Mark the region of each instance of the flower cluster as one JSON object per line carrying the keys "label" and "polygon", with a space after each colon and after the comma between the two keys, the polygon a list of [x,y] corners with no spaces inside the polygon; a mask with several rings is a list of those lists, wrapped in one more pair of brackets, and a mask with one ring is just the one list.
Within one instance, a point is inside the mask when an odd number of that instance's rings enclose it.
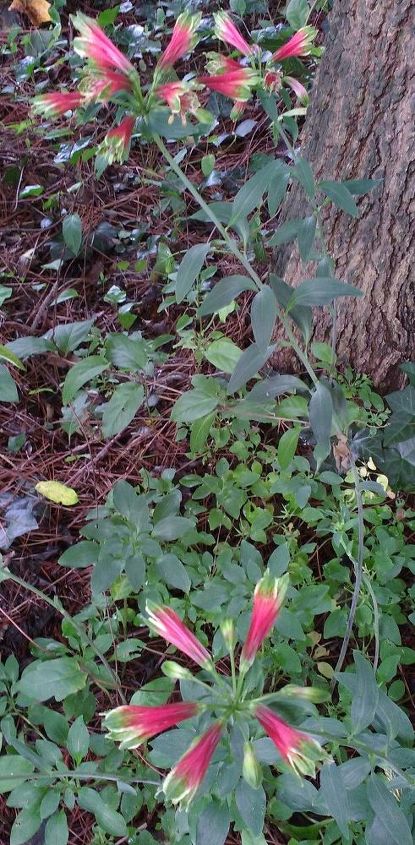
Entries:
{"label": "flower cluster", "polygon": [[[187,807],[201,785],[219,742],[225,734],[227,720],[234,711],[245,712],[247,718],[254,716],[275,744],[282,760],[299,774],[314,775],[316,764],[325,758],[325,753],[318,742],[285,722],[275,711],[264,703],[269,696],[246,701],[245,678],[264,640],[269,634],[275,622],[288,587],[288,577],[275,578],[267,571],[256,586],[250,623],[240,658],[238,679],[235,674],[233,655],[235,644],[235,630],[232,622],[226,619],[221,628],[224,641],[232,657],[232,686],[224,676],[218,676],[212,655],[170,607],[147,604],[147,623],[151,630],[173,645],[200,667],[218,686],[218,699],[224,703],[218,705],[184,701],[171,703],[156,707],[131,705],[118,707],[106,714],[104,722],[111,738],[120,742],[121,748],[134,748],[151,737],[185,720],[210,713],[213,718],[203,734],[195,739],[188,750],[165,778],[161,790],[167,800]],[[257,787],[261,781],[262,772],[250,742],[246,740],[242,772],[250,786]],[[193,677],[189,670],[169,660],[161,667],[167,676],[178,679],[191,678],[206,688],[206,682],[198,676]],[[286,697],[313,699],[315,691],[287,686],[278,694]]]}
{"label": "flower cluster", "polygon": [[123,106],[125,113],[121,123],[109,131],[97,152],[107,163],[122,162],[128,155],[137,115],[145,118],[156,108],[166,104],[170,112],[169,123],[178,115],[185,126],[188,118],[193,116],[201,122],[209,122],[212,117],[201,105],[199,92],[207,89],[221,94],[235,101],[231,116],[235,119],[240,115],[256,89],[278,92],[284,84],[288,85],[302,104],[307,103],[307,92],[299,81],[282,73],[281,62],[288,58],[306,56],[312,52],[316,30],[310,26],[305,26],[297,32],[264,63],[259,45],[249,43],[239,31],[227,13],[219,12],[214,15],[216,37],[242,54],[243,62],[219,53],[208,53],[207,73],[195,79],[171,79],[176,62],[193,49],[198,39],[197,31],[202,15],[183,12],[176,20],[170,40],[157,62],[152,82],[147,92],[143,94],[138,73],[131,61],[117,47],[94,20],[79,12],[71,18],[79,34],[73,41],[74,51],[87,61],[85,74],[77,91],[63,91],[40,95],[33,100],[34,113],[43,113],[47,118],[60,116],[92,103],[107,103],[112,100]]}

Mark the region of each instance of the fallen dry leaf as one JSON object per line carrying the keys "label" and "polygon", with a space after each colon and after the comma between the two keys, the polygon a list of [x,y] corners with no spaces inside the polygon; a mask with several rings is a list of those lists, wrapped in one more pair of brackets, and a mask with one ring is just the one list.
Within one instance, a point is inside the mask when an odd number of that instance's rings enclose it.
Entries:
{"label": "fallen dry leaf", "polygon": [[351,459],[351,454],[348,445],[346,436],[340,433],[337,438],[337,442],[333,444],[333,454],[335,459],[337,471],[346,470],[350,469]]}
{"label": "fallen dry leaf", "polygon": [[37,27],[43,24],[51,21],[50,12],[50,3],[46,0],[14,0],[9,7],[9,11],[14,11],[20,14],[27,16],[32,24]]}

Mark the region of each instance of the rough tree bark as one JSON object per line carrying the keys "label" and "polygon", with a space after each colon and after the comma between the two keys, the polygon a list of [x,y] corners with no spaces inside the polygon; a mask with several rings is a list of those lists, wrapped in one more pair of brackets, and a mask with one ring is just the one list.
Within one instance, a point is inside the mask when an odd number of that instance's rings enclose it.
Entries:
{"label": "rough tree bark", "polygon": [[[330,29],[325,44],[326,50],[314,85],[312,101],[302,137],[302,155],[310,161],[317,178],[335,179],[362,178],[383,178],[382,186],[359,201],[360,218],[355,220],[331,207],[324,218],[330,251],[336,262],[336,277],[355,285],[364,291],[364,299],[340,300],[337,328],[339,358],[372,377],[376,385],[389,387],[398,383],[397,364],[404,360],[415,360],[415,277],[413,248],[415,240],[415,151],[414,132],[415,102],[415,0],[336,0],[329,18]],[[296,251],[288,248],[277,256],[277,272],[292,284],[306,277]],[[283,213],[286,218],[304,217],[304,195],[295,187],[289,196]],[[316,337],[328,337],[328,319],[324,316],[317,321]]]}

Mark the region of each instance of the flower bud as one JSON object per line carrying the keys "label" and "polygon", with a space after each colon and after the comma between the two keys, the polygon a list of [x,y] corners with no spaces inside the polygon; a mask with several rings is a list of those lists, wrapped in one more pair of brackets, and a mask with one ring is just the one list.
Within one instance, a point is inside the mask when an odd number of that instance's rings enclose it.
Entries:
{"label": "flower bud", "polygon": [[163,663],[161,667],[163,674],[169,678],[176,680],[193,680],[193,676],[190,670],[181,665],[174,661],[168,660]]}
{"label": "flower bud", "polygon": [[245,781],[254,789],[258,789],[261,784],[263,775],[262,768],[255,755],[251,744],[248,740],[244,745],[244,754],[242,772]]}
{"label": "flower bud", "polygon": [[221,632],[227,648],[229,652],[233,652],[235,645],[235,630],[233,621],[230,619],[226,619],[221,625]]}

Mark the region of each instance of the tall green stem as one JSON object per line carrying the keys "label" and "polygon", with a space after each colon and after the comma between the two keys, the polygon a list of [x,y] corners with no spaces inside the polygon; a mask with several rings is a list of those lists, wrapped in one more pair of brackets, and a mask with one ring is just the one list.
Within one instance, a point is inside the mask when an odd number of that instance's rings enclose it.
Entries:
{"label": "tall green stem", "polygon": [[363,570],[364,544],[364,526],[363,503],[360,481],[357,469],[353,460],[352,468],[354,480],[357,510],[358,528],[358,552],[356,560],[348,554],[353,564],[355,572],[355,582],[349,614],[346,631],[335,668],[336,673],[341,671],[347,651],[354,623],[358,601],[362,584]]}
{"label": "tall green stem", "polygon": [[[247,258],[239,249],[235,241],[231,238],[223,225],[218,219],[214,212],[204,200],[197,189],[187,177],[170,153],[160,136],[154,133],[153,138],[156,144],[171,168],[176,174],[221,235],[228,248],[241,264],[260,291],[263,287],[263,283]],[[277,305],[277,314],[283,325],[288,338],[292,347],[308,374],[314,385],[318,385],[318,379],[310,363],[306,354],[299,345],[291,329],[288,319],[280,310]]]}

